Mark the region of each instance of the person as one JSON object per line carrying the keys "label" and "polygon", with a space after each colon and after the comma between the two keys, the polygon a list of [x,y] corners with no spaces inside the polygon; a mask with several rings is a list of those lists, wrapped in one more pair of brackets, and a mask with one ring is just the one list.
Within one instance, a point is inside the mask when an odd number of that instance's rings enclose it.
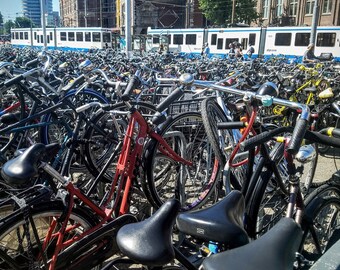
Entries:
{"label": "person", "polygon": [[164,52],[164,45],[162,44],[160,44],[159,48],[158,53],[161,54]]}
{"label": "person", "polygon": [[249,48],[247,52],[248,58],[249,59],[251,59],[253,54],[255,51],[255,50],[252,44],[249,44],[250,47]]}
{"label": "person", "polygon": [[235,45],[235,57],[240,60],[243,60],[243,55],[242,48],[240,43],[236,42]]}
{"label": "person", "polygon": [[228,55],[229,59],[234,59],[235,55],[235,45],[233,43],[229,43],[229,50]]}
{"label": "person", "polygon": [[201,55],[204,57],[208,57],[210,53],[210,49],[207,41],[202,48]]}
{"label": "person", "polygon": [[316,57],[314,53],[315,45],[312,43],[310,43],[307,48],[307,49],[304,54],[303,58],[303,62],[306,63],[314,63],[319,61],[318,57]]}

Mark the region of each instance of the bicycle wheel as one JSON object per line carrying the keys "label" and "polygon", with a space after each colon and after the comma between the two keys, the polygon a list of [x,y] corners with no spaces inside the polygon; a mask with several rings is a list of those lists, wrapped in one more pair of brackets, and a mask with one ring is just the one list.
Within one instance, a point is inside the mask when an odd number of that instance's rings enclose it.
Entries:
{"label": "bicycle wheel", "polygon": [[305,258],[311,262],[314,262],[322,256],[325,252],[333,244],[340,239],[340,191],[339,186],[336,186],[327,184],[317,189],[310,195],[306,204],[304,221],[302,225],[303,232],[303,236],[300,248],[300,252]]}
{"label": "bicycle wheel", "polygon": [[[55,239],[48,243],[42,255],[39,246],[43,243],[48,231],[50,227],[50,222],[61,217],[65,211],[65,206],[60,201],[47,202],[31,207],[28,215],[29,221],[25,221],[25,216],[23,211],[18,211],[7,217],[0,227],[0,269],[36,269],[44,266],[48,268],[43,261],[48,262],[51,257],[56,246]],[[98,221],[86,211],[79,207],[72,210],[69,220],[69,226],[75,228],[67,233],[64,241],[94,226]],[[59,223],[54,232],[58,231],[60,227]],[[33,228],[36,228],[36,236]]]}
{"label": "bicycle wheel", "polygon": [[[207,138],[212,148],[222,167],[226,162],[231,151],[235,146],[235,140],[233,136],[233,131],[229,129],[220,130],[217,128],[217,124],[223,122],[229,122],[229,121],[223,111],[213,98],[208,98],[202,101],[201,108],[202,118],[206,131]],[[241,167],[232,168],[230,180],[233,187],[239,190],[241,189],[241,186],[246,173],[245,166],[239,166]]]}
{"label": "bicycle wheel", "polygon": [[157,208],[170,198],[176,198],[180,200],[182,204],[182,210],[191,210],[202,206],[210,199],[214,201],[217,193],[215,189],[220,169],[220,164],[215,156],[211,145],[207,139],[206,130],[203,123],[201,114],[193,112],[186,112],[175,117],[166,124],[160,134],[167,142],[177,154],[192,162],[192,166],[182,165],[165,154],[162,147],[159,142],[155,140],[151,140],[146,148],[143,159],[143,163],[146,174],[142,181],[143,189],[151,203]]}
{"label": "bicycle wheel", "polygon": [[[110,113],[110,111],[126,111],[128,110],[125,104],[122,102],[110,106],[109,110],[100,111],[93,116],[92,121],[97,126],[90,125],[85,132],[84,139],[86,142],[84,149],[85,157],[85,164],[92,175],[97,176],[105,165],[124,134],[125,129],[128,124],[128,119],[127,115],[119,115]],[[152,104],[141,102],[136,103],[132,102],[145,118],[151,118],[154,114],[156,110]],[[115,172],[115,165],[118,160],[114,160],[106,171],[102,179],[102,180],[110,183]],[[117,154],[117,159],[120,152],[118,149]]]}

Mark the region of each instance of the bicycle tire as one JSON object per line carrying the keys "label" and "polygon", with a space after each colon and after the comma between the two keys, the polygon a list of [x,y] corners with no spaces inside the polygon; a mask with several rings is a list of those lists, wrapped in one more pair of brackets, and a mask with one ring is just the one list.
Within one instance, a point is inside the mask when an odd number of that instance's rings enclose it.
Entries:
{"label": "bicycle tire", "polygon": [[[37,256],[40,254],[36,239],[33,233],[32,225],[30,224],[29,230],[31,250],[33,256],[36,255],[34,259],[34,265],[28,265],[33,262],[28,257],[28,241],[23,226],[25,224],[24,213],[19,210],[8,216],[0,227],[0,265],[1,269],[17,269],[9,262],[11,262],[21,269],[28,269],[29,267],[42,266],[44,265],[43,260],[39,260]],[[30,207],[30,216],[34,222],[37,230],[40,242],[42,243],[45,236],[50,225],[49,220],[54,218],[58,218],[63,215],[65,208],[64,204],[59,201],[49,201]],[[78,206],[72,210],[70,217],[70,224],[79,224],[76,230],[88,229],[98,224],[98,220],[85,209]],[[47,261],[52,254],[55,246],[55,241],[51,241],[50,245],[46,250]],[[75,231],[69,235],[74,236]],[[10,258],[12,260],[6,260]]]}
{"label": "bicycle tire", "polygon": [[[142,185],[145,193],[150,202],[154,207],[158,208],[167,200],[175,197],[181,201],[183,211],[195,209],[204,206],[210,198],[213,204],[217,198],[216,184],[220,170],[220,164],[217,160],[206,137],[206,130],[203,123],[201,114],[196,112],[186,112],[176,116],[164,126],[160,134],[168,143],[177,154],[181,155],[180,150],[180,144],[185,145],[185,153],[188,159],[193,162],[193,166],[189,166],[181,165],[163,154],[159,149],[160,143],[154,139],[149,142],[143,157],[143,165],[145,172],[145,177],[142,178]],[[184,135],[186,141],[185,144],[178,134]],[[182,174],[179,172],[182,168]]]}
{"label": "bicycle tire", "polygon": [[[105,135],[98,133],[94,127],[90,125],[85,132],[84,139],[86,142],[84,149],[85,158],[84,163],[93,176],[97,177],[101,170],[112,153],[113,149],[117,146],[119,140],[116,128],[110,118],[110,114],[106,111],[101,110],[95,114],[92,119],[97,126],[101,128]],[[156,111],[155,106],[149,103],[139,102],[130,102],[147,118],[151,118]],[[105,182],[111,182],[113,176],[115,171],[115,160],[112,165],[105,173],[102,179]],[[119,126],[123,135],[128,122],[126,116],[119,115]],[[110,106],[109,110],[127,110],[125,103],[121,102]]]}
{"label": "bicycle tire", "polygon": [[[5,87],[5,89],[1,89],[0,94],[0,98],[1,116],[5,116],[6,114],[13,113],[17,113],[16,117],[16,122],[21,121],[19,120],[25,119],[24,118],[26,114],[26,103],[24,95],[21,90],[21,88],[20,84],[16,84],[16,85],[9,88],[8,87],[8,92]],[[7,151],[11,146],[17,139],[19,135],[19,132],[15,132],[10,134],[12,135],[7,137],[9,138],[7,145],[6,143],[0,150],[1,153]],[[1,122],[0,125],[0,135],[4,136],[9,134],[6,132],[2,132],[1,129],[2,130],[7,127],[7,125]],[[6,110],[10,107],[16,103],[20,103],[19,107],[12,111],[7,112]],[[6,96],[9,95],[10,97]],[[8,102],[3,102],[6,101]]]}
{"label": "bicycle tire", "polygon": [[311,262],[315,262],[317,260],[330,248],[332,243],[334,243],[340,239],[339,229],[340,231],[340,194],[339,186],[332,186],[326,183],[324,187],[322,186],[314,191],[312,195],[309,197],[305,207],[305,216],[302,224],[303,236],[300,248],[300,252],[304,258]]}

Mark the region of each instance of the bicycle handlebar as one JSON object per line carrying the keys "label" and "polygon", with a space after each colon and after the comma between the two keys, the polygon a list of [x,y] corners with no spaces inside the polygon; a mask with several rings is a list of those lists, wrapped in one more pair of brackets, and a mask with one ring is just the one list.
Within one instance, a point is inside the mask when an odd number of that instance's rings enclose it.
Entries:
{"label": "bicycle handlebar", "polygon": [[184,93],[184,88],[181,86],[177,88],[166,97],[161,103],[157,105],[156,109],[158,112],[162,112],[169,107],[169,105],[181,97]]}
{"label": "bicycle handlebar", "polygon": [[140,84],[140,80],[137,75],[133,75],[128,84],[121,98],[122,98],[122,100],[126,102],[130,100],[130,95],[134,89],[136,89]]}
{"label": "bicycle handlebar", "polygon": [[4,82],[4,86],[9,87],[20,82],[23,79],[27,78],[27,77],[40,72],[40,68],[36,68],[31,70],[30,70],[24,73],[14,77]]}
{"label": "bicycle handlebar", "polygon": [[[255,147],[268,141],[275,136],[281,133],[290,132],[294,132],[295,128],[291,127],[280,127],[270,131],[266,131],[255,136],[244,141],[240,144],[240,149],[243,151],[247,151],[250,149],[255,148]],[[340,148],[340,139],[336,138],[334,138],[324,135],[319,132],[315,132],[307,130],[303,136],[302,135],[302,139],[306,139],[313,142],[322,144],[338,148]],[[340,129],[337,129],[337,131],[340,135]]]}

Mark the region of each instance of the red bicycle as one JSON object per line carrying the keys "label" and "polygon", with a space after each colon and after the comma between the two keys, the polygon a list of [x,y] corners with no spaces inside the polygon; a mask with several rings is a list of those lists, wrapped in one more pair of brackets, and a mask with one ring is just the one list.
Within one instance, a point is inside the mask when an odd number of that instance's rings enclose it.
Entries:
{"label": "red bicycle", "polygon": [[[44,145],[38,144],[31,147],[22,155],[6,163],[3,168],[2,175],[8,182],[17,179],[29,179],[37,175],[41,169],[61,185],[56,196],[59,200],[40,200],[36,194],[33,200],[31,195],[24,198],[25,203],[16,211],[3,219],[0,228],[0,267],[4,269],[24,269],[32,267],[39,267],[43,269],[81,269],[95,267],[118,251],[115,241],[115,235],[119,228],[125,224],[136,221],[136,217],[129,214],[134,186],[141,184],[147,197],[154,206],[159,206],[164,200],[175,197],[181,201],[183,210],[192,209],[203,205],[214,193],[219,168],[210,146],[206,139],[203,122],[199,113],[185,113],[166,121],[159,132],[159,126],[151,125],[136,108],[138,104],[130,103],[129,95],[138,86],[138,78],[133,76],[122,97],[128,110],[116,114],[128,115],[128,123],[123,140],[118,143],[102,172],[114,161],[115,172],[112,182],[99,203],[94,202],[92,193],[99,181],[99,176],[93,183],[87,194],[83,194],[70,180],[62,176],[48,164],[41,160],[46,150]],[[159,112],[153,119],[153,123],[159,123],[164,116],[163,111],[184,93],[184,88],[192,82],[192,76],[185,75],[180,78],[181,85],[160,104],[155,108]],[[110,105],[102,105],[102,109],[110,108]],[[85,109],[93,105],[86,105],[78,110]],[[142,176],[145,171],[146,177]]]}

